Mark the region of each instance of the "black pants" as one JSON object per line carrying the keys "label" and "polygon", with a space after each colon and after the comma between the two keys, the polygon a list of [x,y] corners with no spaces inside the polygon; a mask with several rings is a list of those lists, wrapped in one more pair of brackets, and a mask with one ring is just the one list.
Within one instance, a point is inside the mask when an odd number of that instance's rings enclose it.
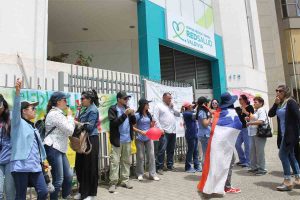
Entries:
{"label": "black pants", "polygon": [[76,171],[77,179],[79,183],[79,193],[81,194],[81,198],[83,199],[89,196],[97,196],[98,178],[98,166],[99,144],[99,137],[97,136],[90,136],[90,141],[92,145],[92,149],[90,153],[88,155],[76,153],[75,169]]}

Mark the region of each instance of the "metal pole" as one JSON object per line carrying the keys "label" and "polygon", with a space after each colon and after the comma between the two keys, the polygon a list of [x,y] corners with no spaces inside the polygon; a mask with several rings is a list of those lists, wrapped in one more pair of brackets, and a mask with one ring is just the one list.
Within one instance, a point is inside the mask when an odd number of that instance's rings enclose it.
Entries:
{"label": "metal pole", "polygon": [[298,87],[297,72],[296,74],[295,61],[294,49],[293,45],[294,47],[293,43],[291,31],[289,31],[290,40],[291,46],[290,44],[291,48],[291,52],[293,65],[294,78],[296,90],[296,96],[298,102],[299,100]]}

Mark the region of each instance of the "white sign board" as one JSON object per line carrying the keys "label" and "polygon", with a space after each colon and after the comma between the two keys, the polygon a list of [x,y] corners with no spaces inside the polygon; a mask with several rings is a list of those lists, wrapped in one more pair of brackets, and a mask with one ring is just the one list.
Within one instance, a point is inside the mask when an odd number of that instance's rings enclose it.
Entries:
{"label": "white sign board", "polygon": [[[162,103],[162,99],[163,95],[165,92],[169,92],[172,94],[174,107],[177,111],[181,111],[180,110],[184,101],[192,102],[193,100],[193,91],[192,87],[173,87],[164,85],[157,83],[151,81],[145,80],[146,93],[145,95],[147,99],[152,101],[150,104],[150,112],[153,113],[153,109],[158,103]],[[185,134],[182,117],[176,117],[176,131],[177,137],[184,137]]]}
{"label": "white sign board", "polygon": [[195,23],[185,19],[180,16],[178,16],[169,12],[166,12],[166,21],[167,39],[171,41],[184,46],[206,54],[211,56],[216,57],[216,50],[215,45],[214,32],[206,29],[202,27]]}

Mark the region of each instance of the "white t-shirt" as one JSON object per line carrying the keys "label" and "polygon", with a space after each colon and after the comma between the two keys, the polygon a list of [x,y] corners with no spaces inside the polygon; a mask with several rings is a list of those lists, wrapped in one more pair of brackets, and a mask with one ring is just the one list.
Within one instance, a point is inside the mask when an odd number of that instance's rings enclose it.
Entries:
{"label": "white t-shirt", "polygon": [[[250,122],[256,121],[260,120],[258,121],[264,121],[264,123],[266,126],[268,122],[267,117],[267,113],[265,109],[261,107],[262,108],[260,108],[254,112],[253,117],[254,117]],[[258,125],[250,125],[248,128],[248,132],[249,136],[254,136],[258,133],[257,132]]]}

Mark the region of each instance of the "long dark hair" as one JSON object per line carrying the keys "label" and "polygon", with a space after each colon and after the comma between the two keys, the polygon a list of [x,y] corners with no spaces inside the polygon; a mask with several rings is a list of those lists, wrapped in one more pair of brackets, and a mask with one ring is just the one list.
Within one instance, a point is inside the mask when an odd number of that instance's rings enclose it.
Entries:
{"label": "long dark hair", "polygon": [[199,97],[197,102],[198,108],[197,106],[196,116],[196,120],[198,120],[198,117],[200,110],[205,110],[203,111],[208,112],[209,111],[207,107],[203,106],[203,104],[207,102],[206,98],[200,97]]}
{"label": "long dark hair", "polygon": [[57,102],[52,102],[54,101],[49,100],[47,105],[46,114],[47,115],[50,111],[52,108],[53,107],[57,105]]}
{"label": "long dark hair", "polygon": [[248,105],[250,105],[250,102],[247,96],[243,94],[239,96],[241,97],[239,98],[242,98],[244,102]]}
{"label": "long dark hair", "polygon": [[218,104],[218,108],[219,106],[219,101],[216,99],[212,99],[211,102],[210,109],[214,109],[213,106],[212,102],[213,104],[213,101],[216,101]]}
{"label": "long dark hair", "polygon": [[[4,97],[0,94],[3,99],[2,103],[3,101],[4,110],[0,117],[0,122],[4,123],[3,124],[2,130],[5,130],[5,134],[8,136],[10,136],[11,125],[10,114],[9,107],[7,101],[3,98]],[[2,133],[3,135],[3,132]]]}
{"label": "long dark hair", "polygon": [[80,94],[86,98],[91,100],[91,103],[93,103],[97,106],[95,107],[99,107],[100,103],[99,102],[99,98],[97,92],[93,89],[90,91],[84,91]]}
{"label": "long dark hair", "polygon": [[[147,104],[143,104],[139,106],[136,112],[137,114],[138,112],[141,118],[143,116],[143,112],[146,105]],[[150,120],[151,121],[152,121],[152,117],[149,111],[147,109],[146,113]]]}

